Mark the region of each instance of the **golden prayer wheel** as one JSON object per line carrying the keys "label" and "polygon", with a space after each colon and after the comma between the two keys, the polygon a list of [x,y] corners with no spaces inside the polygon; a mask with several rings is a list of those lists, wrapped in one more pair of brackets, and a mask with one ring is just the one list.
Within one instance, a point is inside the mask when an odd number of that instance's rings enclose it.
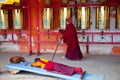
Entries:
{"label": "golden prayer wheel", "polygon": [[8,25],[8,11],[6,10],[0,10],[0,29],[8,29],[9,28]]}
{"label": "golden prayer wheel", "polygon": [[23,29],[23,11],[19,9],[15,9],[12,11],[13,21],[13,25],[14,29]]}
{"label": "golden prayer wheel", "polygon": [[88,1],[86,0],[80,0],[80,3],[86,3]]}
{"label": "golden prayer wheel", "polygon": [[62,3],[65,4],[69,3],[69,0],[62,0]]}
{"label": "golden prayer wheel", "polygon": [[102,3],[103,3],[107,1],[108,0],[97,0]]}
{"label": "golden prayer wheel", "polygon": [[78,7],[77,12],[77,29],[89,29],[90,27],[90,7]]}
{"label": "golden prayer wheel", "polygon": [[61,29],[65,29],[66,27],[66,19],[70,17],[71,17],[72,13],[72,8],[66,7],[61,8],[59,10],[59,14],[60,26]]}
{"label": "golden prayer wheel", "polygon": [[50,5],[51,1],[52,0],[44,0],[44,2],[46,5]]}
{"label": "golden prayer wheel", "polygon": [[109,29],[111,27],[109,26],[110,20],[110,11],[108,6],[100,6],[96,8],[96,28],[99,29],[103,29],[101,30],[105,29]]}
{"label": "golden prayer wheel", "polygon": [[43,11],[43,21],[42,19],[43,23],[43,29],[49,29],[53,28],[53,8],[44,8]]}
{"label": "golden prayer wheel", "polygon": [[116,21],[116,27],[114,28],[119,29],[120,29],[120,6],[118,6],[117,9],[117,13],[116,18],[117,16]]}

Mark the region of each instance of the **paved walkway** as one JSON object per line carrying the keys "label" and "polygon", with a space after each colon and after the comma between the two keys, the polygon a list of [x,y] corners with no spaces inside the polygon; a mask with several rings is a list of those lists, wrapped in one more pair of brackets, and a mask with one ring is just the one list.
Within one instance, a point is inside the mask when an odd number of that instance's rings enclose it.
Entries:
{"label": "paved walkway", "polygon": [[[54,61],[64,64],[71,66],[79,67],[80,66],[85,70],[90,73],[98,74],[102,74],[105,75],[105,80],[120,80],[120,55],[98,55],[100,56],[96,55],[85,55],[86,60],[84,61],[74,61],[68,60],[64,58],[61,57],[65,55],[63,54],[57,54],[55,57]],[[25,59],[29,61],[33,61],[35,59],[33,58],[39,57],[43,57],[51,60],[52,58],[52,54],[42,54],[39,56],[34,55],[30,56],[29,57],[27,53],[4,53],[0,52],[0,67],[1,69],[0,80],[62,80],[57,78],[45,76],[32,73],[26,72],[20,72],[19,74],[13,75],[8,72],[8,69],[5,68],[5,65],[10,62],[9,61],[10,57],[14,56],[15,55],[19,55],[25,57]]]}

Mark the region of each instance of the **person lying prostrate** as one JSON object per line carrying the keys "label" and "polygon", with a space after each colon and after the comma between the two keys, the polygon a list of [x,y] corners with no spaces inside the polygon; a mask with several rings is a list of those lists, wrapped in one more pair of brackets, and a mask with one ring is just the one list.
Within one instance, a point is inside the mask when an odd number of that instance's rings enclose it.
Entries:
{"label": "person lying prostrate", "polygon": [[34,62],[31,63],[31,66],[38,67],[45,69],[49,71],[55,71],[62,74],[71,76],[72,75],[75,73],[77,73],[81,75],[83,74],[83,71],[81,67],[73,67],[59,63],[48,60],[44,58],[35,58]]}

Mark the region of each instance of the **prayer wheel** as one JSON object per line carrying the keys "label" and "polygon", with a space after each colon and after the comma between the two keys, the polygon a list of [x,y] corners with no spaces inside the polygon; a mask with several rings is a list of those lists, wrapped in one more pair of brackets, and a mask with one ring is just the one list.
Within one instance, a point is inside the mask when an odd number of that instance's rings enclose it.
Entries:
{"label": "prayer wheel", "polygon": [[5,30],[9,28],[8,25],[8,11],[6,10],[0,10],[0,29],[5,29]]}
{"label": "prayer wheel", "polygon": [[108,0],[99,0],[97,1],[103,3],[107,1]]}
{"label": "prayer wheel", "polygon": [[77,12],[77,29],[89,29],[90,27],[90,7],[78,7]]}
{"label": "prayer wheel", "polygon": [[51,1],[52,0],[44,0],[44,2],[46,5],[50,5]]}
{"label": "prayer wheel", "polygon": [[59,14],[60,26],[61,29],[65,29],[66,27],[66,19],[70,17],[71,17],[72,13],[72,8],[66,7],[62,8],[59,9]]}
{"label": "prayer wheel", "polygon": [[62,0],[62,3],[65,4],[69,3],[69,0]]}
{"label": "prayer wheel", "polygon": [[88,1],[86,0],[80,0],[80,3],[86,3]]}
{"label": "prayer wheel", "polygon": [[13,25],[14,29],[23,29],[23,11],[19,9],[15,9],[12,11],[13,21]]}
{"label": "prayer wheel", "polygon": [[103,30],[104,29],[109,29],[110,28],[109,24],[110,22],[110,11],[108,6],[100,6],[96,8],[96,28],[99,29]]}
{"label": "prayer wheel", "polygon": [[43,13],[42,17],[43,15],[43,21],[42,19],[43,23],[43,29],[49,29],[53,28],[53,8],[44,8],[43,11],[42,15]]}
{"label": "prayer wheel", "polygon": [[116,27],[114,28],[119,29],[120,29],[120,6],[118,6],[117,9],[117,13],[116,18],[117,16],[116,21]]}

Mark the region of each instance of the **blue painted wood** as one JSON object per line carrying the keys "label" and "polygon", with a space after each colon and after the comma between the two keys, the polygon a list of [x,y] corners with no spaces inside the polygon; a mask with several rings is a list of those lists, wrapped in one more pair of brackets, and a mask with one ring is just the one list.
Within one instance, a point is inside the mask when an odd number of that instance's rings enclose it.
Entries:
{"label": "blue painted wood", "polygon": [[[27,62],[22,62],[18,64],[10,63],[5,65],[7,69],[8,67],[10,69],[23,71],[32,72],[38,74],[49,76],[51,76],[63,79],[64,80],[80,80],[81,76],[82,75],[76,74],[72,74],[74,75],[70,76],[62,74],[58,74],[53,72],[47,71],[47,70],[36,67],[32,67],[31,64],[31,62],[25,61]],[[104,75],[93,74],[87,73],[84,75],[84,76],[83,80],[104,80]]]}

